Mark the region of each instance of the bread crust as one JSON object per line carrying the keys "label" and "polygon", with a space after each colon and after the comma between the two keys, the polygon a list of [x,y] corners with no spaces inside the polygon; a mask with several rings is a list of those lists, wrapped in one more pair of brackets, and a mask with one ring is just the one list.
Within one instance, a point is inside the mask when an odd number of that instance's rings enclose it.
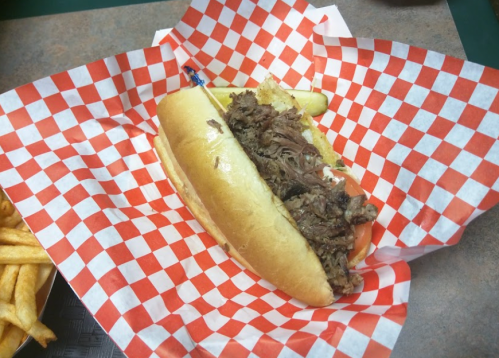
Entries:
{"label": "bread crust", "polygon": [[211,236],[214,237],[221,248],[232,256],[245,267],[256,274],[256,272],[246,260],[232,247],[223,233],[218,228],[211,218],[203,203],[200,200],[193,186],[179,165],[172,152],[167,138],[162,128],[160,127],[158,136],[154,140],[154,145],[158,155],[167,173],[170,180],[180,194],[182,198],[193,214]]}
{"label": "bread crust", "polygon": [[[173,184],[195,216],[215,240],[243,265],[294,298],[313,306],[326,306],[334,301],[332,290],[318,258],[299,231],[283,204],[272,192],[231,132],[200,86],[170,94],[161,101],[157,111],[162,131],[155,141],[156,149]],[[220,130],[208,124],[209,120],[215,120],[220,126]]]}

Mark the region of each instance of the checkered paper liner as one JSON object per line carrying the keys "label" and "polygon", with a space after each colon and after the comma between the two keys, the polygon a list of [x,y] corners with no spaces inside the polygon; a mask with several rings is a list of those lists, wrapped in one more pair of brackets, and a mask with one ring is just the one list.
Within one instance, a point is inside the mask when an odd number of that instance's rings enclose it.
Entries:
{"label": "checkered paper liner", "polygon": [[[498,202],[499,167],[499,73],[495,70],[418,48],[388,41],[329,37],[326,18],[306,3],[229,1],[225,3],[194,1],[182,20],[164,41],[164,45],[118,55],[39,80],[0,95],[0,183],[68,282],[107,333],[129,357],[259,357],[388,357],[405,320],[410,280],[409,266],[404,261],[456,242],[469,221]],[[192,216],[170,184],[154,152],[151,141],[157,132],[156,105],[165,94],[189,85],[180,67],[186,64],[194,65],[214,85],[254,86],[271,70],[285,87],[306,88],[312,83],[330,98],[329,111],[318,119],[318,125],[358,176],[371,201],[380,207],[380,215],[373,229],[373,242],[368,258],[357,267],[365,282],[352,296],[342,297],[330,307],[317,309],[304,306],[238,265],[219,248]]]}

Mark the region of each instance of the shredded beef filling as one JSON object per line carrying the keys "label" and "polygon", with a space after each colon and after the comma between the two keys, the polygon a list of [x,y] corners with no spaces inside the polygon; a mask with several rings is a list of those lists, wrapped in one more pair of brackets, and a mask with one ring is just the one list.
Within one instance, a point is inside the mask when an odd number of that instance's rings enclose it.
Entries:
{"label": "shredded beef filling", "polygon": [[[336,294],[349,294],[363,281],[360,275],[349,272],[347,255],[354,245],[354,234],[355,226],[374,220],[377,215],[377,208],[371,204],[364,205],[366,200],[365,195],[351,197],[346,193],[344,180],[333,186],[328,178],[320,175],[325,165],[318,150],[303,137],[302,132],[305,128],[300,121],[301,117],[295,108],[278,113],[271,105],[259,105],[253,92],[247,91],[238,95],[231,94],[233,101],[224,117],[230,129],[275,195],[281,199],[296,222],[299,229],[321,261],[327,275],[328,281]],[[342,162],[338,160],[337,166],[344,166]]]}

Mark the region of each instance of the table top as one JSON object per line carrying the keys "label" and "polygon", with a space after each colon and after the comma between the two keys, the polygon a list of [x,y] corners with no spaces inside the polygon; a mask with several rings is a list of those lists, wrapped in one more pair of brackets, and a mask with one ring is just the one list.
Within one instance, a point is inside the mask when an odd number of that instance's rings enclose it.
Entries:
{"label": "table top", "polygon": [[[412,278],[407,320],[391,357],[490,357],[499,355],[499,322],[496,317],[499,310],[499,271],[496,266],[499,255],[499,246],[495,243],[499,231],[499,205],[472,221],[458,245],[440,250],[411,262]],[[155,30],[174,26],[186,10],[190,1],[169,1],[0,21],[0,93],[40,78],[122,52],[150,46]],[[354,36],[384,38],[430,49],[460,58],[466,57],[447,2],[442,0],[423,1],[369,0],[336,0],[336,4]],[[43,320],[60,338],[45,351],[35,343],[30,344],[18,357],[124,357],[86,310],[62,278],[58,277]],[[309,1],[317,7],[331,5],[330,0]]]}

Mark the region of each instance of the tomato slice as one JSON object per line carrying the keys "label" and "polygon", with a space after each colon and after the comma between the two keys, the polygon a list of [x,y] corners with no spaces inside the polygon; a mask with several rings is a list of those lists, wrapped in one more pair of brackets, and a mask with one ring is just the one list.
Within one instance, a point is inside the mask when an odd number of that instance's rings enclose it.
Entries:
{"label": "tomato slice", "polygon": [[[354,248],[350,252],[348,258],[349,266],[353,267],[363,259],[367,253],[372,237],[372,222],[367,222],[367,223],[355,226],[355,239]],[[337,177],[345,178],[346,182],[345,187],[345,191],[351,196],[364,195],[365,193],[359,184],[350,176],[336,169],[331,169],[332,174]]]}
{"label": "tomato slice", "polygon": [[364,190],[361,187],[352,177],[345,173],[336,169],[331,169],[331,171],[334,176],[346,179],[346,183],[345,188],[346,192],[351,196],[354,196],[361,195],[365,194]]}

